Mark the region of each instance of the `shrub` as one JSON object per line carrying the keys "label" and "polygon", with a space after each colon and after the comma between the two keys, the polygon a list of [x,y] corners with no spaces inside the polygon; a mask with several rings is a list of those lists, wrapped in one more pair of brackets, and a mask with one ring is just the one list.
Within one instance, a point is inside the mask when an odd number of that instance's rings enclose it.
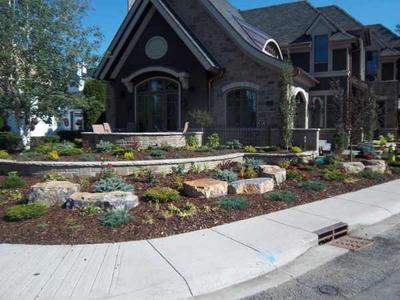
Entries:
{"label": "shrub", "polygon": [[291,147],[291,152],[294,153],[300,153],[304,151],[299,147],[297,146],[292,146],[294,147]]}
{"label": "shrub", "polygon": [[186,145],[189,147],[193,148],[197,148],[199,146],[199,142],[195,135],[191,134],[189,135],[187,135],[185,139],[186,139]]}
{"label": "shrub", "polygon": [[385,137],[381,135],[380,137],[379,135],[379,145],[382,146],[387,146],[385,145],[389,142],[388,141]]}
{"label": "shrub", "polygon": [[211,114],[207,111],[203,110],[196,110],[192,112],[189,112],[189,115],[196,125],[200,126],[202,129],[210,127],[213,123],[213,118]]}
{"label": "shrub", "polygon": [[39,217],[44,215],[47,213],[48,209],[45,205],[41,204],[34,203],[32,204],[27,204],[17,205],[10,207],[6,210],[5,219],[5,220],[10,221],[18,221],[30,219]]}
{"label": "shrub", "polygon": [[274,152],[279,150],[279,147],[275,146],[265,146],[267,147],[263,147],[262,150],[262,151],[267,152]]}
{"label": "shrub", "polygon": [[41,155],[40,153],[33,151],[25,151],[20,154],[20,158],[25,161],[31,161],[39,158]]}
{"label": "shrub", "polygon": [[234,209],[241,210],[246,209],[248,205],[248,201],[246,197],[220,197],[217,202],[220,208],[226,209],[227,210]]}
{"label": "shrub", "polygon": [[396,139],[395,135],[393,133],[389,133],[386,135],[386,139],[390,142],[394,142]]}
{"label": "shrub", "polygon": [[298,170],[294,169],[288,169],[287,172],[287,179],[290,179],[297,180],[301,181],[305,179],[304,175]]}
{"label": "shrub", "polygon": [[103,210],[99,207],[97,206],[93,203],[89,203],[88,205],[82,208],[81,209],[80,214],[85,217],[92,217],[97,216],[103,213]]}
{"label": "shrub", "polygon": [[135,158],[136,154],[136,153],[132,151],[129,151],[125,152],[123,157],[125,161],[126,160],[133,160]]}
{"label": "shrub", "polygon": [[5,159],[7,160],[12,158],[9,153],[5,150],[0,150],[0,159]]}
{"label": "shrub", "polygon": [[53,150],[49,152],[46,157],[47,159],[52,161],[56,161],[60,159],[59,153],[55,150]]}
{"label": "shrub", "polygon": [[0,148],[3,150],[14,152],[22,148],[22,142],[21,137],[16,134],[12,132],[0,132]]}
{"label": "shrub", "polygon": [[162,203],[171,202],[179,199],[179,192],[170,188],[164,187],[162,188],[151,188],[147,190],[144,194],[144,198],[149,201],[158,202]]}
{"label": "shrub", "polygon": [[342,181],[346,178],[346,174],[345,174],[339,170],[335,169],[331,170],[326,170],[323,175],[323,179],[327,180],[328,181]]}
{"label": "shrub", "polygon": [[108,141],[105,141],[101,140],[96,146],[96,151],[102,153],[109,153],[113,151],[114,149],[114,144]]}
{"label": "shrub", "polygon": [[181,174],[181,175],[185,173],[185,166],[184,164],[180,164],[176,167],[172,167],[172,172],[175,174]]}
{"label": "shrub", "polygon": [[177,174],[173,174],[171,180],[172,182],[178,190],[182,189],[183,188],[183,184],[185,180],[183,176]]}
{"label": "shrub", "polygon": [[215,174],[215,178],[219,180],[225,181],[229,183],[230,183],[237,180],[237,175],[233,171],[227,170],[217,170]]}
{"label": "shrub", "polygon": [[243,149],[243,152],[248,153],[256,153],[257,151],[255,147],[250,145],[249,146],[245,146]]}
{"label": "shrub", "polygon": [[43,180],[46,181],[65,181],[66,179],[66,177],[62,175],[58,172],[56,170],[52,170],[48,172],[43,176]]}
{"label": "shrub", "polygon": [[246,167],[250,167],[257,171],[258,171],[263,163],[263,161],[258,159],[251,159],[247,158],[247,160],[246,158],[244,164]]}
{"label": "shrub", "polygon": [[118,176],[115,169],[110,165],[106,166],[108,167],[103,167],[100,174],[100,178],[107,178],[114,177],[118,177]]}
{"label": "shrub", "polygon": [[114,177],[109,177],[101,178],[97,181],[95,183],[94,188],[94,192],[105,192],[122,191],[126,192],[133,191],[134,187],[126,182],[124,179],[118,176],[112,176]]}
{"label": "shrub", "polygon": [[80,155],[79,160],[84,161],[96,161],[97,159],[96,155],[92,153],[85,153]]}
{"label": "shrub", "polygon": [[231,170],[237,167],[238,163],[234,161],[230,160],[225,160],[219,164],[217,168],[221,170]]}
{"label": "shrub", "polygon": [[218,134],[219,133],[212,133],[208,138],[208,144],[207,142],[208,147],[212,148],[213,149],[218,149],[220,146],[220,138]]}
{"label": "shrub", "polygon": [[323,182],[315,181],[310,181],[312,180],[308,181],[307,181],[299,185],[299,187],[306,190],[310,190],[320,192],[325,190],[326,188],[325,184],[321,183]]}
{"label": "shrub", "polygon": [[160,149],[155,149],[151,151],[150,155],[153,157],[161,158],[165,157],[166,153],[164,150]]}
{"label": "shrub", "polygon": [[79,148],[77,148],[75,144],[70,142],[65,142],[63,143],[58,143],[54,145],[54,150],[56,150],[60,155],[65,156],[70,156],[79,155],[83,153],[83,150]]}
{"label": "shrub", "polygon": [[102,225],[106,227],[118,227],[122,225],[128,224],[130,222],[134,219],[132,215],[126,210],[111,210],[101,217],[100,220],[101,225]]}
{"label": "shrub", "polygon": [[366,179],[373,180],[377,180],[382,178],[383,176],[382,174],[371,170],[363,170],[365,171],[361,172],[361,177],[365,178]]}
{"label": "shrub", "polygon": [[239,170],[240,177],[245,178],[243,179],[248,179],[256,177],[258,172],[252,167],[241,166],[240,171]]}
{"label": "shrub", "polygon": [[178,215],[179,217],[184,218],[190,217],[196,214],[197,210],[197,207],[191,202],[186,202],[182,209],[179,210]]}
{"label": "shrub", "polygon": [[276,201],[291,202],[295,201],[297,198],[297,196],[293,193],[289,191],[276,191],[266,194],[264,194],[264,198],[268,200]]}
{"label": "shrub", "polygon": [[24,187],[26,183],[25,182],[21,177],[19,177],[17,172],[9,172],[7,177],[4,180],[1,186],[4,188],[10,189],[13,188],[20,188]]}
{"label": "shrub", "polygon": [[243,145],[241,144],[239,140],[232,140],[234,141],[230,141],[226,142],[226,148],[230,149],[235,150],[241,149]]}
{"label": "shrub", "polygon": [[279,163],[279,167],[286,169],[287,169],[291,166],[291,162],[288,160],[284,160]]}
{"label": "shrub", "polygon": [[390,167],[390,171],[391,170],[393,174],[400,175],[400,167]]}

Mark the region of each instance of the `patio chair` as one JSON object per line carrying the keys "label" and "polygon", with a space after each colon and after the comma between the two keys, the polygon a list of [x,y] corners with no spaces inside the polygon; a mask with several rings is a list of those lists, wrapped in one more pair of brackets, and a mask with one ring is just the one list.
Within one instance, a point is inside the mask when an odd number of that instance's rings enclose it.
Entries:
{"label": "patio chair", "polygon": [[191,124],[189,122],[185,122],[183,130],[183,134],[186,134],[189,128],[189,124]]}
{"label": "patio chair", "polygon": [[111,127],[109,123],[103,123],[104,129],[106,133],[112,133],[112,131]]}
{"label": "patio chair", "polygon": [[93,133],[105,133],[104,125],[102,124],[92,124],[92,127]]}

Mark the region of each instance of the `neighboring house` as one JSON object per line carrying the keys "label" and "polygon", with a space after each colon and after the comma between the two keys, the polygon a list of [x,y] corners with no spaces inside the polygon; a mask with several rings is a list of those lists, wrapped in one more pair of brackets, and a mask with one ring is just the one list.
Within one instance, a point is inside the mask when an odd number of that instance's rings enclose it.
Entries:
{"label": "neighboring house", "polygon": [[[257,136],[257,142],[279,143],[279,134],[273,133],[280,128],[279,103],[281,96],[281,75],[286,66],[282,59],[289,52],[294,65],[292,72],[294,85],[292,89],[298,101],[298,106],[295,124],[297,128],[334,128],[337,120],[332,112],[330,82],[338,79],[349,96],[356,93],[357,89],[365,89],[366,71],[373,63],[366,63],[366,57],[370,57],[369,47],[373,46],[370,30],[336,7],[315,8],[306,2],[299,2],[247,11],[239,11],[225,0],[129,0],[131,8],[94,75],[98,79],[108,82],[108,97],[107,120],[115,130],[128,131],[179,131],[189,118],[189,112],[197,109],[208,110],[214,116],[216,131],[220,130],[224,135],[224,139],[252,136]],[[380,95],[386,106],[384,127],[397,128],[397,110],[390,110],[399,98],[399,84],[396,80],[396,93],[389,95]],[[386,80],[392,74],[382,58],[382,67],[376,67],[376,72],[382,71],[383,76],[379,80]],[[390,48],[376,49],[379,62],[382,54],[388,49],[396,54],[395,43],[391,41]],[[398,67],[394,66],[394,72],[398,81]],[[380,33],[376,31],[377,39],[381,39]],[[400,40],[393,34],[393,40]],[[391,62],[397,62],[400,56]],[[377,91],[380,86],[377,81]]]}

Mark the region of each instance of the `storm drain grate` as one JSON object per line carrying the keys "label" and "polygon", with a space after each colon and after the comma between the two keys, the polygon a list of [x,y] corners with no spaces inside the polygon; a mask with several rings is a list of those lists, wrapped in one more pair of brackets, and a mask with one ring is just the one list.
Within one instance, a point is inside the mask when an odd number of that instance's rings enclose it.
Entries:
{"label": "storm drain grate", "polygon": [[342,237],[347,235],[348,231],[348,225],[345,223],[342,222],[326,227],[314,232],[314,233],[318,235],[318,239],[319,245],[325,244],[331,241]]}
{"label": "storm drain grate", "polygon": [[370,245],[374,242],[371,240],[356,237],[346,236],[345,236],[341,238],[333,241],[329,244],[340,248],[342,248],[347,249],[351,251],[355,251]]}

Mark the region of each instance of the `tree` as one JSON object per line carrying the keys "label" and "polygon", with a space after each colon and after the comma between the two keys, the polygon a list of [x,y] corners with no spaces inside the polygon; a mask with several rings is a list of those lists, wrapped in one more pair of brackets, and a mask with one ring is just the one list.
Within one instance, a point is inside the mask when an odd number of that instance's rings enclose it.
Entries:
{"label": "tree", "polygon": [[340,155],[346,147],[347,143],[347,135],[344,126],[344,112],[345,96],[345,92],[339,80],[334,80],[330,82],[330,89],[332,93],[332,102],[330,106],[333,108],[331,113],[334,113],[334,119],[337,120],[336,122],[335,132],[332,141],[332,149],[336,154]]}
{"label": "tree", "polygon": [[90,79],[85,82],[85,86],[83,92],[84,100],[81,107],[84,111],[84,116],[85,122],[87,129],[91,126],[90,125],[95,123],[106,109],[106,89],[105,85],[102,81]]}
{"label": "tree", "polygon": [[213,122],[213,118],[211,114],[207,111],[203,110],[195,110],[191,112],[189,112],[190,119],[191,118],[195,124],[201,127],[202,131],[204,131],[204,128],[208,128],[208,127],[212,126]]}
{"label": "tree", "polygon": [[52,117],[60,115],[62,111],[76,105],[80,99],[78,95],[69,94],[67,90],[70,85],[77,81],[77,72],[79,67],[83,66],[90,68],[94,66],[97,58],[93,53],[98,47],[101,39],[101,35],[97,28],[84,26],[82,21],[89,7],[87,0],[12,0],[8,1],[2,0],[0,4],[0,28],[4,28],[0,32],[0,110],[8,111],[13,113],[23,138],[24,145],[29,149],[30,141],[30,132],[38,118],[50,123]]}

